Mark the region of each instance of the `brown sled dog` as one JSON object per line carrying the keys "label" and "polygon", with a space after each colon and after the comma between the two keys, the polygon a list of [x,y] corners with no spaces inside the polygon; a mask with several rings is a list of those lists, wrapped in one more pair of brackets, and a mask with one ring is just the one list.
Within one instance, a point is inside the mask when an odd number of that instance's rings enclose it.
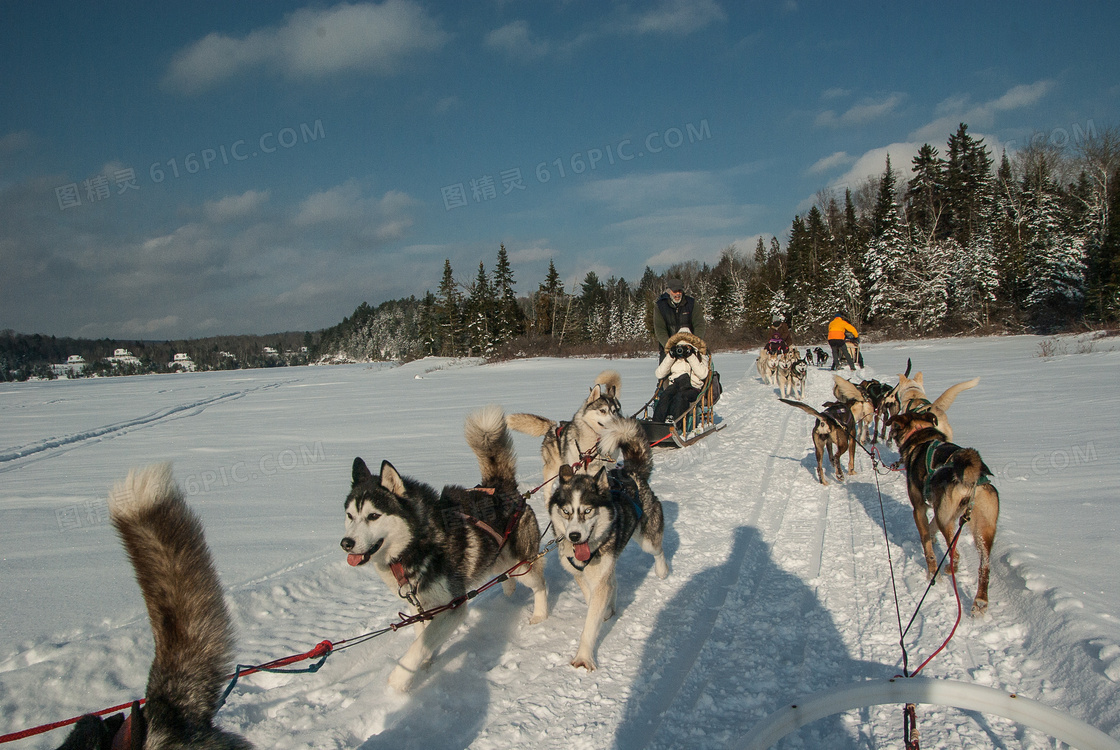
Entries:
{"label": "brown sled dog", "polygon": [[[975,449],[962,447],[950,442],[938,426],[938,417],[932,412],[917,413],[911,412],[897,415],[891,419],[892,426],[897,429],[900,454],[904,462],[907,478],[907,488],[930,576],[936,575],[938,564],[934,553],[926,509],[932,506],[934,521],[949,545],[957,531],[958,519],[965,519],[970,527],[979,556],[979,571],[972,615],[982,615],[987,611],[991,552],[997,525],[999,510],[999,493],[987,478],[992,473]],[[952,564],[956,567],[959,563],[959,553],[954,549]]]}
{"label": "brown sled dog", "polygon": [[227,681],[233,659],[233,628],[200,522],[185,502],[181,491],[173,480],[169,463],[133,472],[111,492],[109,501],[111,518],[130,557],[148,610],[155,644],[155,655],[150,669],[143,709],[136,702],[127,721],[121,713],[103,720],[94,714],[82,717],[59,750],[100,750],[109,746],[146,749],[196,748],[200,750],[240,750],[253,747],[246,739],[215,727],[213,720],[219,706],[221,688]]}
{"label": "brown sled dog", "polygon": [[974,387],[979,383],[979,377],[953,385],[932,402],[927,399],[923,381],[923,373],[918,371],[912,379],[905,374],[899,374],[899,382],[895,390],[900,412],[920,412],[929,411],[937,417],[939,430],[944,433],[948,441],[953,440],[953,433],[947,415],[947,410],[953,403],[958,394]]}
{"label": "brown sled dog", "polygon": [[841,458],[844,452],[848,452],[848,475],[854,474],[854,458],[857,441],[856,436],[856,422],[849,405],[841,402],[827,402],[821,412],[801,402],[780,398],[782,402],[801,409],[817,418],[812,434],[817,464],[817,473],[820,484],[829,485],[824,476],[822,458],[826,453],[831,461],[838,482],[844,480],[844,473],[841,463]]}
{"label": "brown sled dog", "polygon": [[[514,413],[507,416],[506,423],[512,430],[543,438],[541,452],[543,463],[544,497],[546,501],[550,496],[561,466],[577,464],[584,452],[589,451],[597,445],[607,424],[622,413],[619,395],[621,376],[616,370],[605,370],[598,375],[585,401],[568,422],[558,422],[530,413]],[[589,465],[578,467],[584,472],[593,473],[613,462],[609,456],[600,451]]]}

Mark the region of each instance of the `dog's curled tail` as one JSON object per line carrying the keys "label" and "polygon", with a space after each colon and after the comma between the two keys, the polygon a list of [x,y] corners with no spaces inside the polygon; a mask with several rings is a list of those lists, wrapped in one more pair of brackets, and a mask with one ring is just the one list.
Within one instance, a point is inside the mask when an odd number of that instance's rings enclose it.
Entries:
{"label": "dog's curled tail", "polygon": [[972,379],[956,384],[950,387],[933,402],[933,407],[939,408],[943,411],[948,409],[953,403],[955,399],[961,392],[975,387],[980,381],[979,376]]}
{"label": "dog's curled tail", "polygon": [[507,419],[503,409],[496,405],[489,405],[472,413],[467,417],[465,425],[465,436],[468,444],[477,457],[481,474],[481,483],[485,486],[497,486],[504,483],[516,483],[516,457],[511,436],[507,428]]}
{"label": "dog's curled tail", "polygon": [[952,463],[962,484],[971,487],[975,486],[980,480],[984,467],[982,460],[978,451],[972,448],[962,448],[952,458]]}
{"label": "dog's curled tail", "polygon": [[621,374],[615,370],[603,370],[596,378],[594,385],[604,386],[607,390],[608,394],[616,398],[618,397],[621,385]]}
{"label": "dog's curled tail", "polygon": [[526,413],[512,413],[505,418],[509,428],[532,436],[542,437],[558,426],[558,422],[537,415]]}
{"label": "dog's curled tail", "polygon": [[634,418],[618,417],[607,423],[600,440],[602,452],[613,454],[616,450],[620,450],[627,470],[647,481],[652,473],[652,453],[645,431]]}
{"label": "dog's curled tail", "polygon": [[199,519],[186,504],[181,491],[172,478],[170,463],[133,471],[112,490],[109,501],[111,519],[130,558],[149,613],[155,647],[146,693],[147,747],[165,747],[189,741],[206,748],[252,748],[243,738],[218,730],[212,723],[232,660],[234,645],[232,624]]}

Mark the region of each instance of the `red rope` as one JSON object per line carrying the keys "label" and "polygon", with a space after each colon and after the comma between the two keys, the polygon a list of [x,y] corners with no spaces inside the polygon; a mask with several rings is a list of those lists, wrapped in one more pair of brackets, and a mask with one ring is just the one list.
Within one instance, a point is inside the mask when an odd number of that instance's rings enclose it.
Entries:
{"label": "red rope", "polygon": [[[0,744],[6,743],[45,733],[53,730],[74,724],[85,715],[91,715],[102,716],[127,709],[132,706],[133,700],[119,705],[73,717],[69,719],[58,721],[0,736]],[[334,649],[334,645],[330,641],[324,640],[307,652],[278,659],[248,668],[227,676],[227,679],[253,674],[260,671],[289,665],[301,661],[321,657],[330,653]],[[143,705],[147,699],[139,699],[139,704]]]}
{"label": "red rope", "polygon": [[[914,670],[909,676],[915,676],[939,653],[946,648],[948,644],[954,635],[961,621],[962,613],[962,608],[959,589],[956,582],[955,573],[954,554],[957,541],[959,537],[959,530],[958,535],[954,539],[949,552],[949,569],[956,599],[957,609],[956,619],[952,628],[949,634],[941,645]],[[963,520],[961,526],[963,529]]]}

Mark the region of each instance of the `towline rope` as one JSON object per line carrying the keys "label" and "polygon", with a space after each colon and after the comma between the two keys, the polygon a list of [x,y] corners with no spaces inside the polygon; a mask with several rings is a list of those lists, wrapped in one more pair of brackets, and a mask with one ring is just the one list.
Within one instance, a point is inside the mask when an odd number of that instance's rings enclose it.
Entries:
{"label": "towline rope", "polygon": [[[546,555],[559,544],[557,539],[552,539],[530,559],[520,561],[481,586],[458,597],[443,605],[411,615],[398,611],[398,620],[380,629],[334,643],[325,639],[308,651],[252,666],[237,665],[235,672],[227,677],[230,683],[221,697],[219,707],[223,705],[235,686],[239,678],[263,671],[285,673],[315,673],[323,666],[327,657],[336,652],[359,645],[380,636],[433,618],[440,613],[456,608],[496,585],[510,579],[527,574],[533,563]],[[85,715],[103,716],[128,709],[135,703],[143,705],[147,700],[143,698],[96,711],[87,712],[82,715],[21,730],[0,736],[0,745],[34,736],[74,724]],[[302,669],[281,669],[301,661],[317,658],[317,663]],[[551,527],[551,523],[546,528],[542,539]]]}

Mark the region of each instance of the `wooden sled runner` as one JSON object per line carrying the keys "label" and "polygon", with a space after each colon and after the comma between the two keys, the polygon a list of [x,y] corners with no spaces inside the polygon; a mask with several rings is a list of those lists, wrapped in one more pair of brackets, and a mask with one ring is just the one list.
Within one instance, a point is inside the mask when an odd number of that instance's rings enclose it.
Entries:
{"label": "wooden sled runner", "polygon": [[657,383],[654,394],[639,411],[632,415],[641,424],[652,447],[674,448],[689,446],[726,426],[717,416],[714,407],[722,392],[719,375],[712,367],[712,356],[708,354],[709,374],[699,394],[686,411],[671,423],[655,422],[652,418],[666,380],[663,379]]}

